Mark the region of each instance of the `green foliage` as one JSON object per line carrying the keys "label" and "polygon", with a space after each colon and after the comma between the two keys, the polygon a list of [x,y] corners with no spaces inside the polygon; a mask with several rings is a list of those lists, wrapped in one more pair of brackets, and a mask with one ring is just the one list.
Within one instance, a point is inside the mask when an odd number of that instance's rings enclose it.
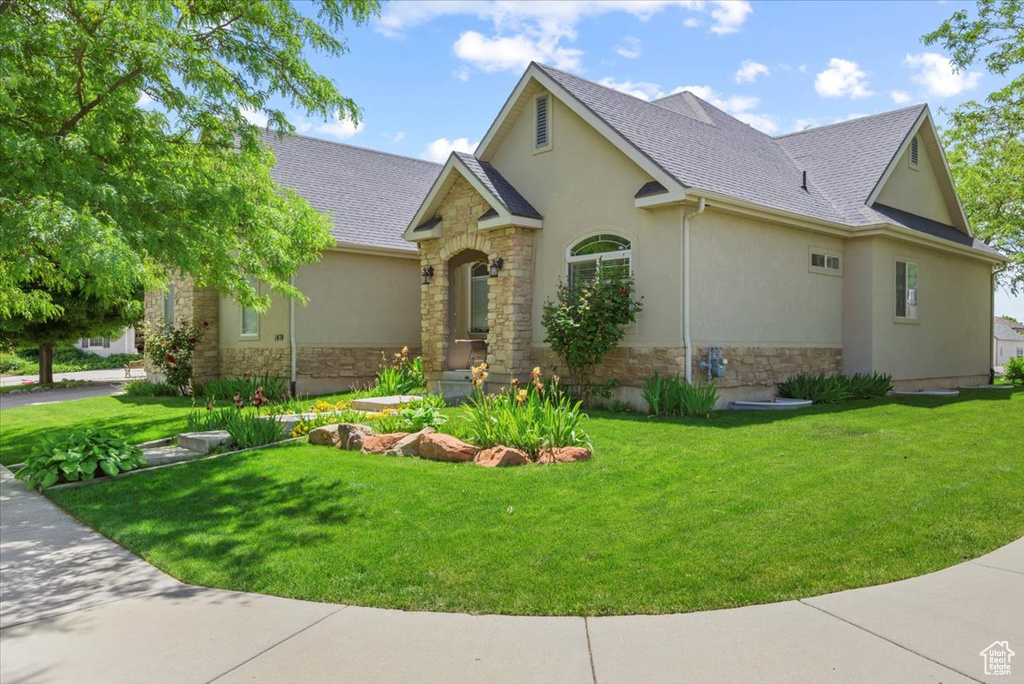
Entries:
{"label": "green foliage", "polygon": [[1024,384],[1024,357],[1015,356],[1007,360],[1003,367],[1004,369],[1003,378],[1008,381],[1014,384]]}
{"label": "green foliage", "polygon": [[541,320],[546,329],[546,341],[568,370],[568,389],[587,404],[594,393],[589,379],[592,368],[620,343],[625,333],[624,327],[634,322],[642,307],[641,301],[633,297],[633,278],[619,269],[602,267],[600,261],[593,278],[576,283],[560,282],[555,301],[545,301]]}
{"label": "green foliage", "polygon": [[1014,76],[1011,80],[992,92],[983,101],[969,100],[949,113],[949,127],[942,133],[948,160],[966,213],[976,236],[1009,256],[1012,262],[1001,274],[1001,278],[1016,294],[1024,284],[1024,73],[1020,68],[1024,63],[1024,4],[1019,0],[978,0],[975,18],[965,9],[958,10],[936,30],[923,37],[925,44],[940,43],[953,57],[953,67],[962,72],[980,59],[990,73],[1001,77]]}
{"label": "green foliage", "polygon": [[649,413],[653,415],[699,417],[709,417],[718,399],[717,388],[713,382],[707,385],[700,385],[689,383],[678,375],[671,377],[662,377],[657,372],[646,377],[642,389],[642,395],[648,406]]}
{"label": "green foliage", "polygon": [[127,300],[140,280],[149,288],[176,269],[248,305],[268,306],[269,296],[258,297],[246,278],[253,275],[272,290],[301,297],[288,280],[299,265],[316,261],[321,250],[331,244],[328,218],[270,179],[273,156],[246,115],[266,116],[270,130],[290,132],[294,128],[272,102],[285,101],[300,114],[329,121],[360,119],[358,107],[310,64],[315,55],[338,56],[346,51],[340,33],[347,19],[361,25],[379,10],[378,0],[319,0],[313,8],[279,0],[228,3],[155,0],[104,3],[98,0],[39,0],[0,3],[0,179],[0,318],[45,321],[68,313],[55,295],[80,291],[95,296],[108,310]]}
{"label": "green foliage", "polygon": [[398,414],[402,421],[402,430],[412,432],[416,432],[428,427],[438,428],[447,422],[447,418],[442,412],[446,405],[442,395],[428,395],[422,399],[416,400],[402,407]]}
{"label": "green foliage", "polygon": [[177,388],[178,392],[183,395],[190,394],[193,369],[192,359],[195,349],[202,338],[204,330],[209,322],[203,321],[201,327],[189,324],[174,328],[147,330],[146,354],[159,372],[163,374],[166,382]]}
{"label": "green foliage", "polygon": [[233,415],[239,412],[236,408],[232,407],[220,408],[220,409],[209,407],[204,408],[196,407],[187,415],[186,432],[202,432],[226,429]]}
{"label": "green foliage", "polygon": [[231,436],[235,444],[240,448],[249,448],[273,443],[283,438],[283,432],[279,422],[271,418],[261,418],[252,412],[228,409],[227,418],[223,427]]}
{"label": "green foliage", "polygon": [[261,386],[266,400],[278,402],[284,399],[288,393],[288,389],[284,379],[266,375],[259,376],[251,376],[223,378],[198,385],[195,389],[195,395],[205,397],[212,400],[225,399],[230,400],[236,396],[250,404]]}
{"label": "green foliage", "polygon": [[535,460],[542,449],[566,446],[584,446],[590,449],[590,439],[581,425],[586,416],[582,410],[582,403],[559,393],[547,396],[535,383],[526,387],[514,387],[500,394],[475,393],[466,402],[461,412],[460,435],[472,443],[483,448],[499,445],[520,449]]}
{"label": "green foliage", "polygon": [[385,353],[381,351],[381,362],[372,391],[373,396],[391,396],[409,394],[421,388],[425,387],[426,383],[421,357],[410,357],[408,347],[403,347],[401,351],[396,353],[390,359]]}
{"label": "green foliage", "polygon": [[[90,370],[119,369],[131,361],[139,360],[142,356],[135,354],[112,354],[105,357],[86,352],[73,345],[65,345],[53,348],[52,367],[53,372],[74,372]],[[9,374],[33,374],[38,371],[39,355],[38,347],[23,347],[7,352],[0,352],[0,373]]]}
{"label": "green foliage", "polygon": [[123,388],[128,395],[140,397],[162,397],[179,396],[178,388],[166,382],[157,382],[146,380],[130,380],[125,382]]}
{"label": "green foliage", "polygon": [[871,399],[885,397],[892,389],[892,375],[873,372],[869,374],[856,374],[852,376],[801,373],[792,376],[777,386],[779,396],[787,398],[811,400],[815,403],[838,403],[855,399]]}
{"label": "green foliage", "polygon": [[72,482],[92,479],[103,474],[113,477],[122,472],[147,465],[141,451],[118,436],[105,430],[97,428],[90,428],[49,437],[35,447],[16,476],[32,487],[47,488],[59,482]]}

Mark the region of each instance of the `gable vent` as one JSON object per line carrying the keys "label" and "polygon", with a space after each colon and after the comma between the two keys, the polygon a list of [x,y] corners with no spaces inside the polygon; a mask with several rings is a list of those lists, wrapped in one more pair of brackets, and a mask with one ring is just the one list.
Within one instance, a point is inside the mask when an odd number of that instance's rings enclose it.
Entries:
{"label": "gable vent", "polygon": [[919,141],[917,136],[912,138],[910,149],[910,157],[909,162],[911,166],[915,168],[918,167],[919,161]]}
{"label": "gable vent", "polygon": [[535,98],[535,119],[536,123],[535,136],[535,149],[542,149],[550,146],[550,114],[549,110],[550,102],[548,95],[543,95]]}

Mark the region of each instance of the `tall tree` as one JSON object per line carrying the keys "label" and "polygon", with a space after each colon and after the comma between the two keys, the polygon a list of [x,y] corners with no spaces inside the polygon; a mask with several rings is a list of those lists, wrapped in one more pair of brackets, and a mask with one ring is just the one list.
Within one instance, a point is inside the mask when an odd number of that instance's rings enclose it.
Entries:
{"label": "tall tree", "polygon": [[[1015,294],[1024,287],[1024,73],[1019,73],[1009,84],[989,94],[983,102],[968,101],[949,113],[950,124],[943,134],[951,168],[968,217],[978,237],[1008,255],[1012,261],[1000,278]],[[1017,72],[1024,63],[1024,2],[1020,0],[977,0],[977,17],[972,17],[966,9],[957,11],[935,31],[923,37],[925,44],[939,43],[953,55],[952,62],[956,70],[963,70],[980,60],[990,73],[1003,76]]]}
{"label": "tall tree", "polygon": [[279,97],[306,116],[359,121],[358,106],[311,66],[306,54],[341,55],[347,48],[339,36],[347,19],[362,24],[379,10],[379,0],[320,0],[297,7],[287,0],[0,0],[0,324],[7,332],[62,319],[70,293],[85,293],[110,309],[129,299],[139,280],[154,288],[174,270],[191,274],[199,285],[214,287],[246,304],[264,308],[270,303],[247,284],[251,275],[284,295],[302,297],[287,281],[299,265],[315,261],[330,242],[327,217],[314,211],[304,200],[274,183],[268,174],[274,158],[249,118],[266,117],[270,130],[293,131],[283,111],[271,105]]}

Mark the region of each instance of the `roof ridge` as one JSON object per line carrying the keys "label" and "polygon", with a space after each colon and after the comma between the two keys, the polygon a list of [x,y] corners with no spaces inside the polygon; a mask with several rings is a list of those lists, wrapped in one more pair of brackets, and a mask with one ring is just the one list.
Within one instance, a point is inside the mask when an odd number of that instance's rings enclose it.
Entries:
{"label": "roof ridge", "polygon": [[824,129],[851,124],[855,122],[906,112],[915,109],[923,109],[927,106],[927,102],[898,109],[885,111],[827,124],[776,136],[769,136],[776,140],[784,138],[822,130]]}
{"label": "roof ridge", "polygon": [[419,158],[352,144],[315,137],[294,132],[288,133],[283,132],[260,127],[261,132],[267,134],[273,134],[283,138],[293,137],[320,143],[368,152],[397,158],[408,161],[412,161],[439,167],[444,165]]}

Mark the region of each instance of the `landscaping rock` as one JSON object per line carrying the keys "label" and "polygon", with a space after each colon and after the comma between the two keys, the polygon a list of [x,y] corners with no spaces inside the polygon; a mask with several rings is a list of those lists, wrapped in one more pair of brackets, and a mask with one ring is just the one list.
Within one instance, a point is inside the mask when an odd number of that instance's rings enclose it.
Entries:
{"label": "landscaping rock", "polygon": [[316,427],[308,433],[309,444],[314,445],[333,446],[331,447],[342,448],[342,443],[338,424]]}
{"label": "landscaping rock", "polygon": [[488,467],[515,466],[528,464],[530,461],[527,454],[517,449],[501,446],[497,446],[481,451],[475,456],[474,461],[477,465]]}
{"label": "landscaping rock", "polygon": [[385,434],[373,434],[364,436],[362,440],[362,447],[361,451],[364,453],[383,454],[394,447],[395,444],[409,436],[409,433],[389,433]]}
{"label": "landscaping rock", "polygon": [[450,435],[436,433],[424,435],[420,440],[419,451],[420,457],[430,460],[450,462],[465,462],[472,461],[478,450],[475,446],[465,443]]}
{"label": "landscaping rock", "polygon": [[419,456],[420,442],[425,435],[437,433],[433,427],[427,427],[418,432],[410,434],[392,446],[386,453],[387,455],[398,456]]}
{"label": "landscaping rock", "polygon": [[591,455],[591,451],[581,447],[569,446],[571,447],[558,447],[541,451],[537,462],[542,464],[559,463],[565,463],[590,460]]}
{"label": "landscaping rock", "polygon": [[340,448],[348,450],[361,450],[363,443],[365,437],[373,434],[372,428],[365,425],[348,423],[342,423],[337,425],[341,444]]}

